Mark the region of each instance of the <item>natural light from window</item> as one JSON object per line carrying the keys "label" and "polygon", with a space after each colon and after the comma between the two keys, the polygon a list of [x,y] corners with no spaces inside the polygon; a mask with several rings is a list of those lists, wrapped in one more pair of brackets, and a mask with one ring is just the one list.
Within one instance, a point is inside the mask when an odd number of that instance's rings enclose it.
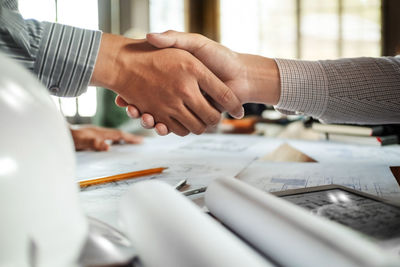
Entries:
{"label": "natural light from window", "polygon": [[185,31],[184,0],[150,0],[150,32],[163,32],[168,30]]}
{"label": "natural light from window", "polygon": [[[57,9],[54,0],[19,0],[19,9],[24,18],[31,18],[43,21],[55,22],[57,17],[57,22],[60,23],[83,28],[97,30],[98,28],[98,13],[97,0],[87,0],[83,1],[77,0],[57,0]],[[95,115],[97,107],[96,91],[96,87],[88,87],[87,92],[79,97],[77,98],[59,98],[53,96],[53,100],[65,116],[72,117],[78,115],[84,117],[91,117]],[[58,13],[56,17],[56,9]]]}
{"label": "natural light from window", "polygon": [[270,57],[297,58],[302,59],[333,59],[343,57],[380,56],[381,38],[381,0],[267,0],[220,0],[221,9],[221,42],[225,45],[240,52],[254,53]]}

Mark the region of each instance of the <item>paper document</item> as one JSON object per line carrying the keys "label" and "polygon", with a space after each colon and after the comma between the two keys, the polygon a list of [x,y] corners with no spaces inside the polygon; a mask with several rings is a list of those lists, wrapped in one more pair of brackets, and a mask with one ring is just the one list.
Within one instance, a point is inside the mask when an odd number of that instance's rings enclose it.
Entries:
{"label": "paper document", "polygon": [[[110,151],[102,153],[89,151],[89,152],[77,152],[77,174],[76,176],[78,181],[85,180],[96,177],[108,176],[138,170],[159,167],[163,167],[174,168],[179,165],[179,172],[185,172],[185,169],[204,171],[203,174],[207,175],[217,169],[219,175],[231,176],[236,174],[245,165],[264,152],[261,150],[258,154],[253,147],[264,139],[257,137],[246,138],[242,136],[220,135],[204,135],[202,136],[190,136],[183,138],[175,136],[171,136],[154,138],[146,138],[144,144],[140,145],[116,145],[111,147]],[[233,161],[231,165],[236,165],[226,169],[225,162]]]}
{"label": "paper document", "polygon": [[400,188],[392,173],[387,165],[379,165],[356,163],[277,163],[256,161],[251,164],[237,176],[238,179],[250,184],[265,191],[270,192],[332,184],[342,185],[357,190],[379,196],[385,198],[396,199],[400,199]]}
{"label": "paper document", "polygon": [[[240,173],[240,178],[245,178],[266,191],[333,183],[347,184],[357,189],[383,196],[398,196],[398,186],[394,184],[394,179],[389,177],[384,166],[396,166],[400,161],[400,151],[399,146],[389,147],[369,147],[334,144],[326,142],[314,142],[267,138],[259,136],[237,135],[205,134],[200,136],[190,135],[183,138],[173,135],[163,137],[145,138],[143,144],[137,145],[113,145],[108,152],[77,152],[77,170],[76,181],[108,176],[151,168],[168,167],[163,173],[134,179],[115,182],[86,188],[80,194],[82,205],[87,213],[116,227],[117,209],[117,204],[121,196],[132,183],[150,179],[158,179],[173,185],[185,178],[190,185],[190,189],[206,186],[215,179],[221,177],[233,177]],[[256,160],[271,153],[285,143],[319,162],[322,166],[306,163],[308,167],[304,167],[295,163],[273,163],[265,160],[260,166]],[[343,165],[350,162],[355,165],[347,167]],[[374,170],[372,165],[377,165],[378,169]],[[324,176],[325,170],[329,175]],[[363,177],[370,177],[369,181]]]}
{"label": "paper document", "polygon": [[266,139],[256,136],[252,137],[227,135],[206,135],[198,136],[190,135],[184,138],[171,135],[166,137],[146,138],[142,145],[120,145],[112,146],[108,152],[77,152],[77,181],[146,169],[158,167],[168,167],[163,173],[134,179],[93,186],[83,189],[80,194],[81,201],[86,213],[117,227],[117,206],[120,198],[126,191],[131,184],[148,179],[158,179],[173,185],[185,178],[191,189],[207,186],[214,179],[220,177],[233,177],[259,156],[265,153],[264,149],[259,150],[258,144]]}

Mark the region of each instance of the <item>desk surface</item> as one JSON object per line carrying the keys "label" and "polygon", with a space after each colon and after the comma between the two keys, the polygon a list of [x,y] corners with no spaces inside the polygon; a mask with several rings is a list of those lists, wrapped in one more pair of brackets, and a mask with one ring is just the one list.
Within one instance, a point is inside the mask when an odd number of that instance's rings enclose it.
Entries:
{"label": "desk surface", "polygon": [[[97,218],[118,228],[118,207],[120,198],[132,183],[148,179],[158,179],[173,185],[186,177],[192,188],[206,186],[214,179],[218,177],[236,177],[267,191],[275,191],[335,183],[394,200],[400,200],[400,189],[390,170],[389,166],[400,166],[400,145],[381,147],[349,145],[319,141],[304,141],[285,139],[275,139],[256,136],[207,134],[199,136],[191,135],[183,138],[172,135],[165,137],[159,137],[147,138],[142,145],[123,145],[113,146],[109,152],[77,152],[77,179],[91,177],[108,175],[148,168],[164,166],[170,168],[161,174],[86,188],[80,192],[81,203],[86,214]],[[260,160],[283,144],[286,143],[314,159],[318,163],[290,162],[276,162]]]}

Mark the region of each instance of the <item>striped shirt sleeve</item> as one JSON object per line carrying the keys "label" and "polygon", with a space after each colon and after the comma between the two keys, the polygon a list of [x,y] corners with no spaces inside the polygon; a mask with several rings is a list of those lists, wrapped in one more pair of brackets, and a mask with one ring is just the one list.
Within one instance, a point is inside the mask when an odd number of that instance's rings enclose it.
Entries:
{"label": "striped shirt sleeve", "polygon": [[274,107],[279,111],[286,114],[306,114],[327,123],[377,124],[400,123],[400,57],[384,57],[380,58],[353,58],[334,60],[308,61],[297,60],[275,59],[280,72],[281,86],[281,93],[280,102]]}
{"label": "striped shirt sleeve", "polygon": [[101,31],[88,30],[54,23],[44,22],[40,22],[33,20],[24,20],[18,10],[17,1],[13,0],[0,0],[0,49],[8,55],[21,63],[36,74],[41,82],[49,89],[51,94],[66,97],[73,97],[78,96],[84,92],[89,84],[92,75],[100,44],[101,38]]}

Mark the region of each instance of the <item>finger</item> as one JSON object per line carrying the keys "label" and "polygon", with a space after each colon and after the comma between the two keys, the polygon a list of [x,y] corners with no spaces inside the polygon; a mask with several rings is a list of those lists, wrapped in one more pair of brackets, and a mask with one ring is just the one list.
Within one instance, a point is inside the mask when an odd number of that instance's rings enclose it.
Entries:
{"label": "finger", "polygon": [[126,143],[137,144],[141,143],[143,140],[143,138],[139,136],[134,135],[130,133],[124,132],[120,130],[112,129],[103,129],[102,133],[100,133],[102,139],[106,140],[110,140],[114,143],[118,143],[122,141],[125,141]]}
{"label": "finger", "polygon": [[178,121],[187,129],[191,132],[198,135],[203,133],[205,131],[206,127],[206,126],[202,120],[200,119],[194,114],[185,106],[178,111],[180,112],[173,117]]}
{"label": "finger", "polygon": [[119,95],[117,95],[115,99],[115,104],[120,107],[124,107],[128,106],[128,103]]}
{"label": "finger", "polygon": [[147,113],[146,113],[142,115],[141,120],[141,124],[144,128],[149,129],[150,129],[154,128],[155,124],[154,117],[151,115]]}
{"label": "finger", "polygon": [[112,143],[118,143],[122,141],[124,141],[127,143],[134,144],[138,144],[142,142],[143,140],[143,138],[139,136],[134,135],[120,130],[111,129],[107,129],[101,134],[101,138],[105,140],[110,140],[114,142]]}
{"label": "finger", "polygon": [[158,135],[163,136],[168,135],[169,133],[168,127],[165,124],[161,123],[157,123],[155,126],[155,131],[156,131]]}
{"label": "finger", "polygon": [[146,38],[149,43],[158,48],[174,47],[176,48],[183,49],[194,54],[198,49],[202,47],[208,42],[212,42],[213,41],[199,34],[179,32],[170,30],[163,33],[150,33],[146,35]]}
{"label": "finger", "polygon": [[218,111],[221,113],[224,111],[223,107],[214,101],[211,97],[204,93],[203,94],[205,98],[211,106],[212,106]]}
{"label": "finger", "polygon": [[75,139],[74,141],[75,149],[76,151],[80,151],[85,150],[85,146],[84,146],[80,143],[75,142]]}
{"label": "finger", "polygon": [[170,30],[163,33],[151,33],[146,36],[148,42],[158,48],[163,48],[172,47],[182,49],[187,51],[194,55],[197,58],[218,77],[224,81],[232,78],[231,73],[227,71],[226,61],[233,62],[231,61],[237,62],[237,57],[234,52],[218,43],[200,34],[180,32]]}
{"label": "finger", "polygon": [[95,146],[94,144],[95,138],[82,138],[78,140],[75,140],[74,138],[75,146],[76,151],[91,150],[95,150]]}
{"label": "finger", "polygon": [[91,139],[93,140],[92,145],[93,146],[89,148],[97,151],[107,151],[109,149],[109,145],[106,143],[104,139],[96,138],[95,139]]}
{"label": "finger", "polygon": [[222,106],[224,110],[228,111],[232,116],[238,119],[244,117],[244,110],[239,99],[238,98],[229,87],[228,87],[211,72],[211,71],[204,67],[202,72],[200,72],[200,76],[198,80],[200,88],[205,92],[217,103]]}
{"label": "finger", "polygon": [[140,117],[140,113],[138,109],[134,106],[132,105],[128,105],[126,108],[126,112],[129,117],[133,119],[136,119]]}
{"label": "finger", "polygon": [[142,143],[143,139],[143,137],[134,135],[132,134],[123,132],[122,135],[122,140],[126,142],[126,143],[133,144],[138,144]]}
{"label": "finger", "polygon": [[172,132],[179,136],[185,136],[189,134],[191,132],[183,126],[179,121],[172,117],[168,117],[167,119],[161,120],[164,124],[168,126],[168,129]]}
{"label": "finger", "polygon": [[123,131],[117,129],[99,128],[96,133],[96,139],[103,140],[103,141],[108,140],[112,141],[113,143],[117,143],[124,139],[124,137],[129,136],[133,136],[133,135],[128,133],[124,133]]}
{"label": "finger", "polygon": [[221,115],[219,111],[215,108],[213,107],[211,103],[207,101],[206,97],[201,94],[198,90],[197,97],[185,99],[185,104],[192,112],[194,114],[199,118],[202,120],[205,125],[215,125],[219,123]]}

